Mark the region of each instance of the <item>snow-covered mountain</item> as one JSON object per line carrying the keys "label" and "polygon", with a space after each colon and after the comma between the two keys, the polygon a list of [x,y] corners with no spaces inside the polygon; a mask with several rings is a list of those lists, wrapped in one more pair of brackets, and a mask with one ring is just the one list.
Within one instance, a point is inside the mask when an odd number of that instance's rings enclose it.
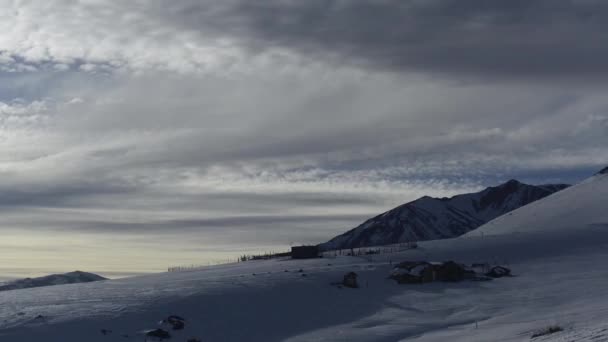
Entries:
{"label": "snow-covered mountain", "polygon": [[359,226],[320,245],[323,250],[342,249],[391,244],[412,241],[421,241],[456,237],[475,229],[487,222],[495,218],[568,187],[564,184],[554,184],[534,186],[522,183],[515,180],[511,180],[496,187],[490,187],[480,192],[459,195],[449,198],[434,198],[426,196],[395,208],[368,220]]}
{"label": "snow-covered mountain", "polygon": [[63,274],[55,274],[34,278],[27,278],[13,281],[0,285],[0,291],[4,291],[29,288],[49,286],[67,284],[91,282],[103,280],[107,280],[104,277],[91,273],[79,271],[75,271]]}
{"label": "snow-covered mountain", "polygon": [[520,208],[487,223],[476,230],[469,233],[465,236],[496,235],[519,233],[532,233],[537,234],[547,231],[554,235],[559,234],[574,234],[572,227],[579,227],[579,231],[585,228],[600,229],[608,229],[608,166],[590,178],[565,190],[553,194],[544,199]]}

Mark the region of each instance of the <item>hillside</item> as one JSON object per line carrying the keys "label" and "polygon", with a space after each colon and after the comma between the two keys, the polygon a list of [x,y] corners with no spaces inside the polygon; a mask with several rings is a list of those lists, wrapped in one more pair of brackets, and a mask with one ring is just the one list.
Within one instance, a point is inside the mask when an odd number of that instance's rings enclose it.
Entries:
{"label": "hillside", "polygon": [[16,280],[4,284],[0,284],[0,291],[4,291],[29,288],[50,286],[66,284],[83,283],[103,280],[107,280],[104,277],[91,273],[79,271],[76,271],[63,274],[56,274],[34,278],[28,278]]}
{"label": "hillside", "polygon": [[357,227],[320,245],[323,250],[342,249],[391,244],[414,241],[421,241],[456,237],[475,229],[487,222],[504,214],[566,188],[569,185],[557,184],[535,186],[522,183],[515,180],[511,180],[496,187],[491,187],[476,193],[463,194],[448,198],[434,198],[426,196],[395,208],[368,220]]}
{"label": "hillside", "polygon": [[467,236],[512,234],[517,233],[533,233],[543,231],[549,231],[554,234],[571,234],[573,227],[600,229],[608,229],[608,167],[590,178],[574,186],[551,195],[544,199],[520,208],[508,214],[491,221],[474,231],[467,234]]}

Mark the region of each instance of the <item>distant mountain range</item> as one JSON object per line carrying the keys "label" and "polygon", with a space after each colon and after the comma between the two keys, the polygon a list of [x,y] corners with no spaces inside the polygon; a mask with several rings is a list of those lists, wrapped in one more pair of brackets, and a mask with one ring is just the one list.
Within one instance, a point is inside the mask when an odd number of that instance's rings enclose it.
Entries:
{"label": "distant mountain range", "polygon": [[510,180],[505,183],[495,187],[490,187],[476,193],[463,194],[448,198],[434,198],[426,196],[402,205],[370,219],[355,228],[328,241],[319,245],[322,250],[343,249],[418,241],[450,238],[459,236],[477,228],[489,221],[502,215],[561,190],[569,186],[565,184],[531,185],[522,183],[516,180]]}
{"label": "distant mountain range", "polygon": [[103,280],[107,280],[104,277],[91,273],[79,271],[76,271],[63,274],[56,274],[34,278],[27,278],[13,281],[0,285],[0,291],[4,291],[29,288],[49,286],[65,284],[79,283],[83,283]]}

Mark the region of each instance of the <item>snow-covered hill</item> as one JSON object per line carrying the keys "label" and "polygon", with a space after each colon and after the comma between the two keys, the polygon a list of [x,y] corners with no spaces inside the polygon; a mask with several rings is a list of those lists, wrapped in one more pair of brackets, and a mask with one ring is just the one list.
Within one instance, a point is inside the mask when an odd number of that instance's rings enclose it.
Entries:
{"label": "snow-covered hill", "polygon": [[[0,292],[0,341],[39,342],[87,342],[144,341],[143,332],[162,326],[160,321],[172,314],[185,317],[185,329],[169,331],[173,337],[166,342],[209,341],[350,341],[478,342],[551,341],[608,341],[608,288],[605,283],[608,278],[608,222],[605,209],[608,202],[608,174],[599,174],[582,183],[547,197],[481,227],[484,235],[474,232],[457,238],[420,242],[418,248],[398,253],[360,257],[343,256],[308,260],[266,260],[208,267],[199,270],[151,275],[107,281]],[[400,285],[387,278],[393,263],[406,260],[454,260],[467,263],[483,262],[507,264],[516,276],[485,282],[436,283],[412,285]],[[340,288],[330,285],[352,270],[359,275],[360,289]],[[544,337],[530,338],[538,331],[554,325],[564,330]]]}
{"label": "snow-covered hill", "polygon": [[544,198],[543,200],[532,203],[491,221],[474,231],[470,232],[466,236],[491,235],[497,235],[530,232],[549,231],[553,234],[571,234],[574,227],[585,228],[608,229],[608,167],[587,180]]}
{"label": "snow-covered hill", "polygon": [[104,277],[91,273],[79,271],[76,271],[63,274],[56,274],[34,278],[28,278],[12,281],[4,284],[0,284],[0,291],[4,291],[29,288],[51,286],[56,285],[91,282],[95,281],[106,280]]}
{"label": "snow-covered hill", "polygon": [[393,244],[402,242],[419,241],[450,238],[464,234],[499,216],[568,187],[562,184],[534,186],[522,183],[515,180],[511,180],[503,184],[495,187],[490,187],[480,192],[460,195],[449,198],[433,198],[426,196],[400,206],[368,220],[359,226],[320,245],[322,249],[329,250]]}

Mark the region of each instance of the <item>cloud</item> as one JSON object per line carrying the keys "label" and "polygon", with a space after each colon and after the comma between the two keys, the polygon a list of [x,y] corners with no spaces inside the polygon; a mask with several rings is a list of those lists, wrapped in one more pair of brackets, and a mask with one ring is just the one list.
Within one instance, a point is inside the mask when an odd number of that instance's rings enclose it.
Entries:
{"label": "cloud", "polygon": [[497,2],[473,1],[466,4],[454,0],[434,1],[336,1],[314,0],[304,2],[274,0],[257,3],[242,0],[161,2],[81,1],[54,0],[43,3],[4,0],[0,44],[3,48],[0,60],[3,64],[15,64],[18,58],[31,67],[37,64],[74,65],[85,71],[107,68],[126,68],[131,70],[154,69],[184,72],[218,70],[245,70],[256,64],[276,65],[276,59],[292,59],[298,56],[389,70],[455,74],[459,77],[548,78],[564,77],[587,81],[604,79],[608,50],[603,43],[608,13],[608,5],[597,1],[545,0]]}

